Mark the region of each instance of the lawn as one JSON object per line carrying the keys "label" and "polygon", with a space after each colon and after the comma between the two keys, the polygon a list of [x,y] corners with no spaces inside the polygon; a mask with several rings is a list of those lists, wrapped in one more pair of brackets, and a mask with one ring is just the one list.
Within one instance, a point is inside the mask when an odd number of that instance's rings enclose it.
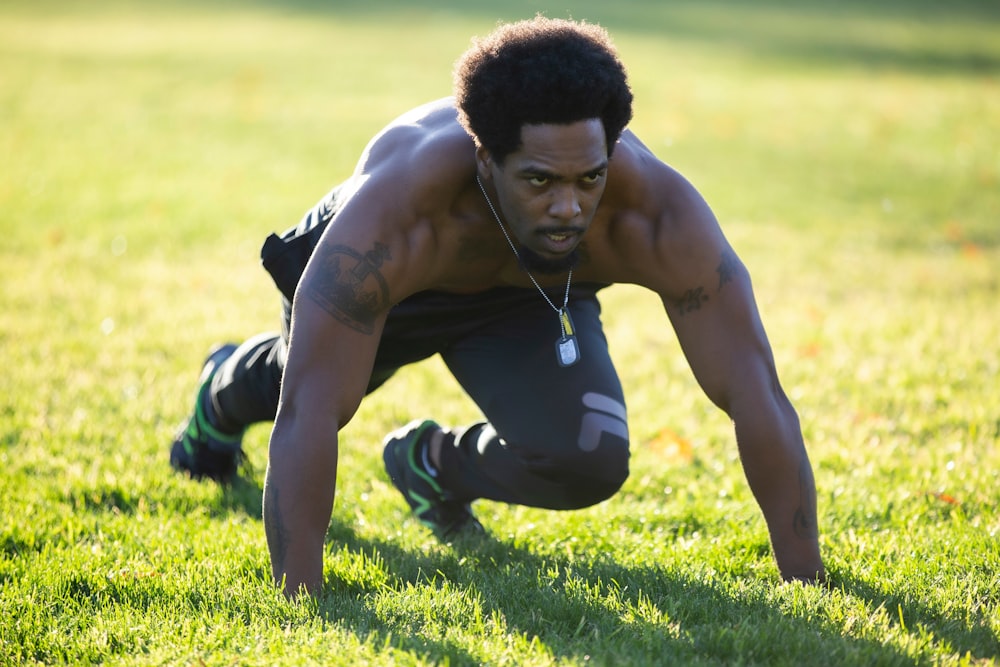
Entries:
{"label": "lawn", "polygon": [[272,586],[260,513],[269,425],[254,426],[244,444],[254,468],[231,489],[185,479],[168,467],[168,443],[190,406],[201,358],[212,343],[278,328],[278,297],[257,259],[262,238],[289,225],[350,170],[369,137],[399,112],[450,92],[451,64],[475,35],[544,7],[524,2],[141,2],[0,1],[0,363],[0,664],[413,665],[648,665],[653,664],[1000,665],[1000,77],[1000,5],[986,1],[782,2],[556,2],[545,13],[599,21],[610,29],[630,70],[637,101],[633,128],[653,150],[696,182],[751,271],[784,386],[798,409],[817,479],[821,543],[832,584],[827,589],[780,583],[762,518],[743,477],[730,424],[696,386],[654,295],[620,285],[603,292],[606,331],[628,397],[633,447],[631,478],[616,497],[588,510],[556,513],[479,501],[475,508],[491,536],[480,542],[441,546],[411,517],[380,465],[382,435],[416,416],[459,425],[479,416],[437,359],[407,369],[367,400],[342,436],[338,497],[328,534],[323,595],[291,603]]}

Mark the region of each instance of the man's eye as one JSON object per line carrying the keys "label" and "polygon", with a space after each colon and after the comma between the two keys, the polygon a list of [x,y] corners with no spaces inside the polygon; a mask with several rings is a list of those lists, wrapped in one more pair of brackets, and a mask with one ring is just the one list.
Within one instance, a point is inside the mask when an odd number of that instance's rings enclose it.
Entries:
{"label": "man's eye", "polygon": [[599,173],[589,174],[582,177],[582,182],[586,184],[591,185],[598,183],[604,175],[603,172],[597,172]]}
{"label": "man's eye", "polygon": [[533,176],[529,177],[528,181],[532,186],[539,187],[546,185],[548,183],[549,179],[543,176]]}

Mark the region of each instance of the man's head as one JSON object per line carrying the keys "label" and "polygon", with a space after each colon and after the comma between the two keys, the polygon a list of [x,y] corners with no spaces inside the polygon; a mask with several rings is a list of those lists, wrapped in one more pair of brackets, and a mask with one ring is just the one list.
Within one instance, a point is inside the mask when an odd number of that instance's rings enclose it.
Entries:
{"label": "man's head", "polygon": [[501,26],[487,37],[475,40],[472,47],[460,58],[455,67],[455,92],[460,121],[479,146],[486,149],[498,164],[521,145],[521,130],[526,125],[549,124],[563,125],[598,118],[603,126],[609,155],[632,114],[632,96],[625,71],[605,30],[597,25],[537,17],[533,19]]}

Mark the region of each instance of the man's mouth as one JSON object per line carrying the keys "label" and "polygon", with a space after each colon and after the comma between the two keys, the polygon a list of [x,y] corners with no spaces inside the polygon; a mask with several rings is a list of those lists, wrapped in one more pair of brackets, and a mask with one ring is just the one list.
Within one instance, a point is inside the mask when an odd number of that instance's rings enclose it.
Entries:
{"label": "man's mouth", "polygon": [[537,232],[541,242],[539,250],[556,255],[562,255],[572,250],[576,246],[583,231],[575,228],[564,228],[560,229],[542,229]]}

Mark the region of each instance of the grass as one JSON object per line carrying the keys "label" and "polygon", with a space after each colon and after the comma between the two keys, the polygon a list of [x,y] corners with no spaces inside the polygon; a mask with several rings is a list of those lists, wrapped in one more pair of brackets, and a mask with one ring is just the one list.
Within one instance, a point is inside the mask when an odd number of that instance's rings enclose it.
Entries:
{"label": "grass", "polygon": [[167,466],[167,442],[189,408],[200,356],[211,343],[277,327],[277,301],[256,257],[263,236],[287,226],[349,170],[368,137],[398,112],[449,91],[451,63],[473,35],[487,32],[498,19],[531,15],[533,5],[469,3],[286,3],[142,4],[119,0],[96,7],[48,1],[0,4],[0,272],[4,302],[0,322],[0,664],[828,664],[955,665],[1000,663],[1000,309],[1000,165],[995,148],[1000,134],[1000,12],[989,2],[783,3],[574,3],[571,14],[609,25],[630,68],[637,97],[635,128],[651,147],[700,185],[752,273],[784,383],[799,409],[817,477],[823,550],[834,586],[827,590],[778,584],[762,520],[742,476],[729,424],[698,391],[654,297],[630,287],[611,288],[604,299],[607,333],[628,395],[634,444],[632,476],[618,496],[589,510],[558,513],[480,502],[476,509],[493,536],[484,543],[441,547],[409,517],[379,464],[381,435],[416,415],[458,424],[479,416],[436,360],[406,370],[370,399],[344,433],[338,497],[328,536],[324,595],[292,604],[272,589],[259,511],[268,428],[253,427],[245,445],[258,471],[229,491],[183,479]]}

